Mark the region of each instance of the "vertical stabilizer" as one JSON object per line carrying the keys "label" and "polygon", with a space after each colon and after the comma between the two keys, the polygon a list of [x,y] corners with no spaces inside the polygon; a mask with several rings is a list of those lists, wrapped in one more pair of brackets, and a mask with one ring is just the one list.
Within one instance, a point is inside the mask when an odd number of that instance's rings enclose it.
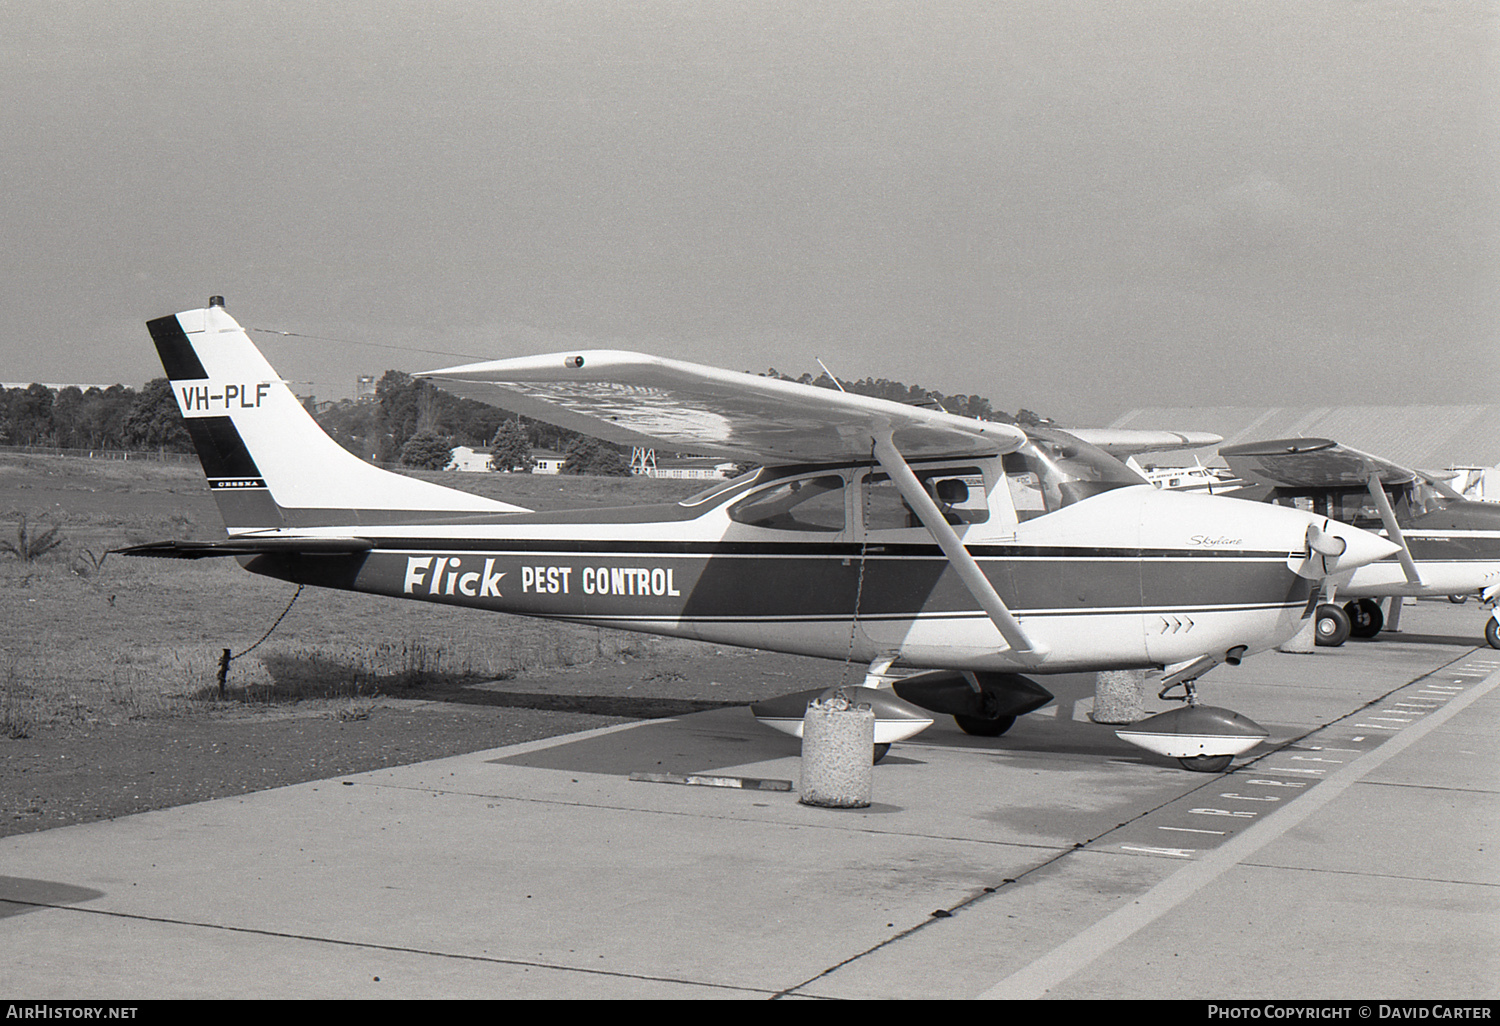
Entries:
{"label": "vertical stabilizer", "polygon": [[324,432],[222,304],[222,299],[214,296],[209,307],[151,320],[149,329],[229,533],[402,522],[453,515],[521,512],[525,509],[379,469],[348,452]]}

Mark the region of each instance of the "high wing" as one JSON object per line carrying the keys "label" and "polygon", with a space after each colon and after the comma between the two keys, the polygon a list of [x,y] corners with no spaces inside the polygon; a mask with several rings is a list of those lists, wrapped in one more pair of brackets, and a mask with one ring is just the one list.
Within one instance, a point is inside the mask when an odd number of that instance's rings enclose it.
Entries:
{"label": "high wing", "polygon": [[987,422],[885,400],[772,378],[624,351],[591,350],[482,362],[416,374],[451,393],[618,444],[644,446],[779,465],[871,457],[873,438],[889,437],[903,457],[990,455],[1014,451],[1027,440],[1022,430],[1008,424]]}
{"label": "high wing", "polygon": [[961,417],[939,411],[771,378],[623,351],[585,351],[471,364],[417,375],[459,395],[620,444],[666,448],[777,465],[873,458],[881,464],[1011,648],[1024,660],[1041,659],[1047,650],[1027,635],[911,471],[906,460],[928,456],[982,456],[1011,453],[1026,443],[1027,435],[1015,426]]}
{"label": "high wing", "polygon": [[1409,583],[1422,586],[1421,576],[1391,505],[1386,488],[1399,488],[1413,483],[1419,477],[1415,472],[1380,458],[1323,438],[1291,438],[1221,447],[1219,454],[1236,475],[1248,481],[1290,488],[1334,488],[1364,486],[1374,501],[1389,539],[1401,547],[1397,556]]}
{"label": "high wing", "polygon": [[1417,476],[1414,471],[1324,438],[1292,438],[1257,442],[1221,447],[1219,454],[1236,475],[1249,481],[1281,487],[1308,488],[1351,486],[1367,486],[1372,475],[1378,476],[1381,486],[1396,487],[1411,483]]}
{"label": "high wing", "polygon": [[1223,441],[1223,436],[1206,432],[1181,432],[1161,430],[1110,428],[1066,428],[1068,433],[1120,459],[1151,452],[1198,448],[1216,445]]}

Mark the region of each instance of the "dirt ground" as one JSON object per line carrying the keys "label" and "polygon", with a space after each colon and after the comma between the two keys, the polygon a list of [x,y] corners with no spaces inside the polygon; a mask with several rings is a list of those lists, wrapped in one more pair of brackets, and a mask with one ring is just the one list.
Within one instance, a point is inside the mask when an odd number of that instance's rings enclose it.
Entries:
{"label": "dirt ground", "polygon": [[[344,701],[304,702],[289,708],[238,709],[227,712],[42,729],[25,738],[0,738],[0,836],[53,828],[476,751],[631,721],[683,714],[726,705],[739,705],[820,684],[842,684],[843,664],[771,654],[625,659],[525,674],[506,681],[433,691],[418,699],[379,699],[351,715]],[[864,668],[849,668],[849,683],[858,683]]]}

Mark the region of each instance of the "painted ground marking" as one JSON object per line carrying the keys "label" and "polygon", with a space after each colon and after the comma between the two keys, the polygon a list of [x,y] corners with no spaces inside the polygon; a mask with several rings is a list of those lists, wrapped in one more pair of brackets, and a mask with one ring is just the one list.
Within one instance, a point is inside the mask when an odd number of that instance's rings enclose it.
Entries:
{"label": "painted ground marking", "polygon": [[[1294,802],[1286,803],[1198,859],[1190,858],[1195,849],[1159,849],[1155,854],[1172,854],[1187,861],[1183,866],[1135,899],[1014,973],[1000,980],[979,996],[986,999],[1038,999],[1152,923],[1340,797],[1349,788],[1422,739],[1500,685],[1500,671],[1427,717],[1342,767]],[[1267,772],[1264,767],[1256,766],[1255,773]]]}

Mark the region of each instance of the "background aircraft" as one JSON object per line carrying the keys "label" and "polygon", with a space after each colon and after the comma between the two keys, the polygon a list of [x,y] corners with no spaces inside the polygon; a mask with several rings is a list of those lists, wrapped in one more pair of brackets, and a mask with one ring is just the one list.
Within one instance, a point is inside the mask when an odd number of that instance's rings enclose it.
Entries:
{"label": "background aircraft", "polygon": [[[1295,438],[1227,446],[1218,451],[1233,472],[1251,483],[1240,496],[1302,509],[1385,534],[1401,547],[1392,558],[1331,576],[1325,584],[1327,602],[1318,606],[1316,637],[1319,645],[1340,645],[1349,636],[1373,638],[1388,621],[1394,629],[1402,597],[1478,594],[1493,607],[1500,587],[1500,504],[1470,501],[1444,483],[1441,476],[1414,471],[1324,438]],[[1486,641],[1500,649],[1500,608],[1496,608],[1485,624]],[[1388,598],[1391,616],[1386,618],[1377,599]],[[1335,602],[1338,596],[1349,600],[1342,608]]]}
{"label": "background aircraft", "polygon": [[[1226,469],[1205,466],[1198,460],[1191,466],[1161,466],[1141,465],[1133,456],[1126,462],[1158,488],[1176,491],[1198,491],[1210,494],[1225,494],[1239,490],[1245,484]],[[1216,441],[1202,444],[1216,444],[1223,439],[1217,436]]]}
{"label": "background aircraft", "polygon": [[1495,503],[1500,502],[1500,467],[1468,466],[1451,466],[1433,475],[1442,480],[1465,499]]}
{"label": "background aircraft", "polygon": [[229,532],[224,542],[161,542],[125,552],[187,559],[232,554],[253,572],[294,582],[816,656],[869,666],[869,680],[908,671],[876,711],[889,743],[929,722],[909,706],[958,716],[964,728],[993,736],[1052,696],[1025,675],[1117,668],[1163,668],[1163,692],[1182,687],[1188,706],[1157,717],[1131,739],[1197,769],[1218,769],[1266,736],[1248,720],[1198,704],[1193,682],[1214,666],[1274,647],[1296,633],[1324,576],[1384,557],[1396,547],[1368,533],[1297,509],[1159,491],[1100,449],[1059,431],[992,423],[781,380],[616,351],[574,352],[466,365],[424,375],[450,391],[614,442],[755,461],[761,468],[679,503],[618,509],[537,513],[375,468],[353,456],[322,432],[216,297],[208,308],[155,319],[148,324]]}

